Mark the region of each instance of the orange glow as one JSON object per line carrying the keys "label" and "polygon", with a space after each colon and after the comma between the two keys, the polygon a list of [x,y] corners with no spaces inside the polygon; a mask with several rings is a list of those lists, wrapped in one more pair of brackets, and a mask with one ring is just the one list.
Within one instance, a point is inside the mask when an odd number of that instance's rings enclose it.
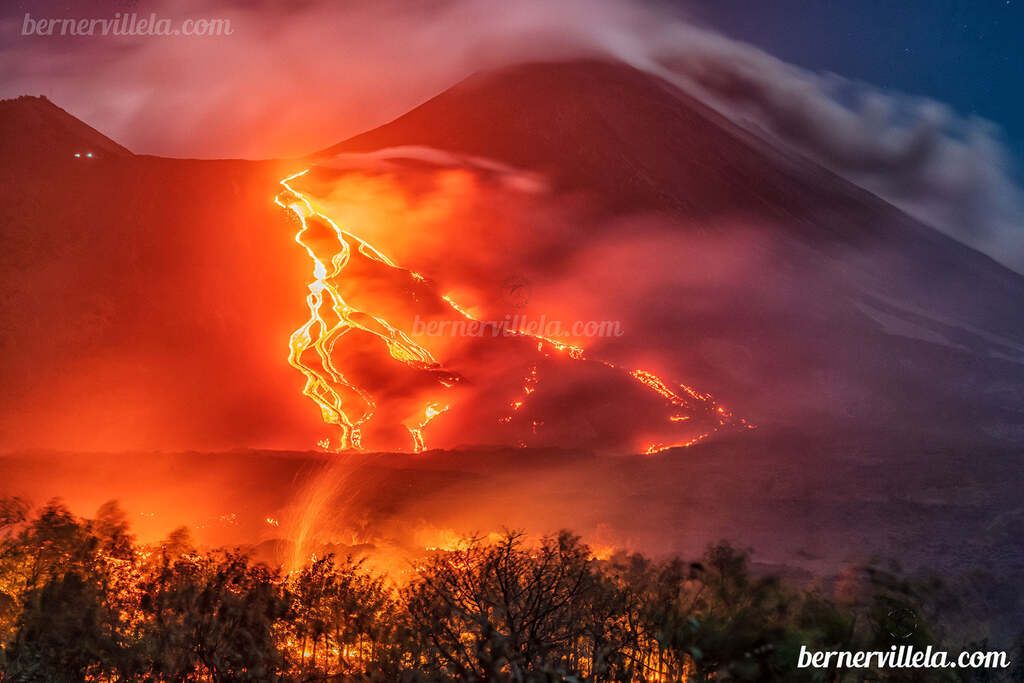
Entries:
{"label": "orange glow", "polygon": [[[274,200],[278,205],[293,212],[300,224],[294,240],[304,248],[313,264],[313,280],[307,302],[311,317],[290,336],[288,362],[307,378],[302,392],[319,406],[324,422],[338,426],[340,431],[337,450],[361,449],[361,427],[372,418],[377,403],[367,391],[351,382],[334,364],[334,345],[343,335],[352,330],[359,330],[372,334],[384,342],[392,358],[407,365],[422,368],[439,366],[430,352],[382,317],[358,310],[345,301],[338,288],[342,273],[349,262],[353,245],[366,257],[396,269],[397,265],[373,246],[341,228],[329,217],[315,210],[309,199],[290,185],[291,181],[308,173],[308,168],[279,182],[284,189]],[[304,239],[312,221],[329,226],[336,238],[336,249],[325,262]],[[421,427],[411,431],[414,451],[423,450]],[[304,357],[311,348],[316,354],[319,368],[306,362]],[[329,323],[323,310],[326,302],[333,324]],[[423,279],[417,274],[405,271],[412,280]],[[349,407],[343,394],[348,394],[350,403],[355,403],[355,410]]]}
{"label": "orange glow", "polygon": [[434,402],[430,402],[424,408],[422,420],[412,426],[406,425],[413,439],[413,452],[419,453],[425,450],[425,444],[423,436],[423,429],[436,417],[449,409],[449,405],[444,405]]}
{"label": "orange glow", "polygon": [[[306,377],[302,392],[319,407],[324,422],[339,429],[335,448],[326,438],[318,443],[323,448],[338,451],[362,448],[362,429],[374,416],[378,405],[368,389],[353,382],[336,363],[335,345],[350,331],[368,332],[385,345],[392,360],[418,370],[442,370],[442,366],[429,350],[415,341],[407,332],[380,314],[358,309],[342,296],[341,283],[354,252],[400,274],[419,286],[432,283],[425,275],[398,265],[375,246],[338,226],[330,217],[316,209],[308,197],[293,186],[293,181],[307,174],[309,169],[280,180],[282,191],[274,198],[277,205],[291,212],[299,220],[294,242],[303,247],[312,264],[313,277],[306,300],[309,318],[290,336],[288,362]],[[709,395],[684,384],[672,385],[648,369],[628,370],[608,361],[589,358],[583,346],[517,329],[501,329],[502,336],[523,337],[536,342],[536,351],[546,357],[559,353],[571,360],[596,362],[626,375],[676,409],[664,419],[671,424],[688,423],[698,414],[714,422],[710,429],[695,436],[692,429],[677,441],[638,443],[636,448],[650,455],[675,447],[691,446],[710,437],[713,432],[734,422],[750,427]],[[424,431],[430,422],[453,406],[450,395],[443,402],[428,394],[423,409],[401,422],[411,437],[411,450],[416,453],[426,450]],[[539,381],[537,364],[533,364],[524,380],[521,393],[506,400],[510,412],[495,416],[499,424],[510,424],[515,412],[523,412]],[[447,294],[439,298],[458,315],[470,321],[486,323],[475,311]],[[452,373],[439,372],[432,380],[441,392],[454,386],[457,378]],[[315,243],[310,234],[314,230],[331,236],[329,249],[324,254],[323,238]],[[530,432],[536,435],[544,420],[527,417]],[[520,447],[527,444],[518,438]]]}
{"label": "orange glow", "polygon": [[645,450],[645,455],[651,455],[659,453],[672,448],[684,448],[692,446],[705,440],[711,435],[711,432],[706,432],[685,441],[675,443],[663,444],[650,444]]}
{"label": "orange glow", "polygon": [[465,308],[456,303],[450,295],[445,295],[441,298],[446,302],[458,313],[464,317],[470,320],[476,321],[478,319]]}
{"label": "orange glow", "polygon": [[670,401],[674,405],[680,406],[685,404],[682,398],[670,389],[663,380],[649,371],[637,369],[630,373],[635,379]]}

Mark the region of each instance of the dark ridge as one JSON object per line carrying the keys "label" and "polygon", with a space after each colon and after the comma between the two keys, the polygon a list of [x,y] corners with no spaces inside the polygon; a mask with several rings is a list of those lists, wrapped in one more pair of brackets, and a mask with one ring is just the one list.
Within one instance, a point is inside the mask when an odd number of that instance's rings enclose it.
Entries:
{"label": "dark ridge", "polygon": [[64,159],[75,159],[74,154],[81,154],[83,159],[88,159],[87,154],[92,153],[94,158],[131,156],[132,152],[51,102],[45,96],[23,96],[0,101],[0,158],[26,163]]}

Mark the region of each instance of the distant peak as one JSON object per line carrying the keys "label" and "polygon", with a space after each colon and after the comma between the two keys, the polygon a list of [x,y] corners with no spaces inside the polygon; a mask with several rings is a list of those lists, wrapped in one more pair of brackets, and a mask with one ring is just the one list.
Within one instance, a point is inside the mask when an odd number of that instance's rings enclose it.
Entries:
{"label": "distant peak", "polygon": [[319,157],[415,144],[480,156],[546,174],[559,189],[587,191],[600,198],[594,202],[615,210],[671,209],[699,217],[724,211],[761,210],[765,201],[753,192],[737,192],[745,177],[772,179],[780,173],[779,165],[761,144],[720,115],[670,82],[621,61],[592,58],[567,61],[521,63],[476,73],[391,122],[326,149]]}
{"label": "distant peak", "polygon": [[25,163],[63,159],[78,159],[131,156],[130,151],[60,107],[43,95],[24,95],[0,101],[0,157],[16,160]]}

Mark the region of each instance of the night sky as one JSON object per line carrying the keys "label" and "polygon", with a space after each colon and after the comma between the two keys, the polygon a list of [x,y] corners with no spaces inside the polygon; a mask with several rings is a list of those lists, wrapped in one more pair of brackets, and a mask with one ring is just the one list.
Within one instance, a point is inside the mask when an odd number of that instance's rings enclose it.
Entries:
{"label": "night sky", "polygon": [[1020,176],[1024,160],[1024,0],[773,0],[764,3],[745,0],[688,0],[680,5],[689,13],[726,34],[755,45],[784,60],[814,70],[831,71],[849,78],[909,94],[926,96],[948,104],[961,115],[975,115],[997,123],[1004,131]]}

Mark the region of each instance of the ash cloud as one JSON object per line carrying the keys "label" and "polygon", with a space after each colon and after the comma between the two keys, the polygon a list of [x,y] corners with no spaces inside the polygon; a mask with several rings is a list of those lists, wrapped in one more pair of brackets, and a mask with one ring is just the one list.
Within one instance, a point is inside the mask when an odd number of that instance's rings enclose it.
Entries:
{"label": "ash cloud", "polygon": [[[518,1],[450,0],[413,5],[395,0],[335,3],[318,0],[284,6],[215,0],[172,2],[138,2],[133,11],[177,18],[201,16],[229,18],[236,31],[221,38],[23,38],[17,35],[25,6],[9,6],[0,18],[5,39],[0,40],[0,58],[10,67],[0,86],[3,96],[40,91],[134,150],[167,155],[267,157],[306,153],[394,117],[473,72],[523,60],[556,59],[609,54],[677,83],[728,114],[732,119],[820,163],[1018,271],[1024,268],[1024,199],[995,125],[958,115],[939,103],[797,68],[752,47],[703,28],[662,6],[619,0]],[[88,4],[91,15],[125,10],[120,2]],[[58,17],[68,11],[45,3],[28,9]]]}

